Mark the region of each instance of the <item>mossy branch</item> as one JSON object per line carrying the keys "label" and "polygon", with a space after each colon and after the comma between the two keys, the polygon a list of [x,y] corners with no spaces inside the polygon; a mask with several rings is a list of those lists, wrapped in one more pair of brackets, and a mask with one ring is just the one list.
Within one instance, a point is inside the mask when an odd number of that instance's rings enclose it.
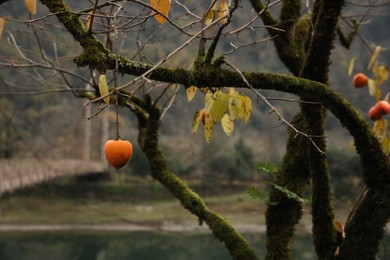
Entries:
{"label": "mossy branch", "polygon": [[[314,245],[319,259],[328,259],[333,257],[337,244],[337,238],[334,223],[334,213],[332,205],[332,197],[331,184],[326,157],[317,151],[316,147],[309,146],[307,150],[309,159],[308,162],[312,179],[313,189],[312,213],[313,219],[313,231]],[[335,0],[328,0],[324,1],[317,1],[315,11],[312,22],[314,26],[309,43],[305,61],[300,76],[306,78],[327,84],[329,76],[330,55],[334,45],[335,35],[339,17],[343,6],[343,1]],[[326,151],[325,126],[326,111],[321,105],[313,107],[307,104],[301,104],[301,110],[307,123],[307,129],[309,134],[319,137],[315,139],[316,146],[322,151]],[[321,48],[321,52],[317,51]]]}
{"label": "mossy branch", "polygon": [[[267,234],[266,246],[267,250],[266,259],[292,259],[291,246],[295,231],[295,227],[302,215],[302,205],[297,201],[292,199],[288,199],[286,195],[272,187],[270,194],[270,202],[268,206],[266,214]],[[289,128],[289,138],[287,144],[285,155],[275,181],[277,185],[284,187],[302,197],[304,189],[310,179],[310,175],[307,163],[308,159],[306,151],[310,143],[308,139],[302,136],[296,136],[296,132]],[[296,126],[301,131],[307,131],[305,122],[301,113],[293,118],[292,124]]]}
{"label": "mossy branch", "polygon": [[[366,197],[372,199],[379,196],[383,197],[382,206],[375,204],[367,211],[357,209],[350,225],[355,233],[363,236],[367,235],[364,223],[354,224],[354,220],[358,219],[366,223],[370,222],[372,230],[382,230],[385,226],[389,213],[390,204],[389,199],[384,193],[386,191],[376,186],[377,183],[386,184],[390,183],[389,159],[384,153],[379,142],[370,129],[369,125],[355,109],[343,98],[325,85],[314,81],[306,80],[284,75],[278,75],[262,73],[242,73],[254,88],[271,89],[296,94],[302,98],[320,102],[335,115],[348,130],[354,138],[357,150],[361,157],[361,161],[364,173],[364,179],[369,188],[371,194],[379,194]],[[79,66],[89,66],[94,69],[115,69],[116,61],[115,56],[108,52],[96,37],[88,33],[83,25],[79,22],[78,17],[70,11],[68,6],[59,0],[41,0],[51,11],[56,14],[60,21],[84,49],[84,55],[76,61]],[[150,75],[150,79],[166,82],[173,82],[185,85],[208,86],[218,87],[229,86],[241,87],[245,86],[240,75],[235,72],[213,68],[201,69],[193,71],[159,67]],[[120,58],[119,63],[119,69],[122,74],[140,75],[150,69],[151,65]],[[347,235],[345,245],[355,248],[358,254],[366,244]],[[301,62],[296,59],[285,62],[291,70],[296,72],[296,68],[301,68]],[[287,40],[282,37],[275,37],[281,40],[280,50],[288,50]],[[375,219],[376,214],[382,216],[381,220],[371,224],[370,219]],[[378,240],[374,236],[372,240]],[[367,204],[361,203],[362,207]]]}
{"label": "mossy branch", "polygon": [[[272,14],[263,3],[262,0],[250,0],[251,4],[255,11],[259,13],[262,12],[261,18],[269,33],[273,39],[274,44],[278,55],[280,59],[286,66],[294,75],[298,75],[303,63],[303,57],[301,52],[296,50],[290,40],[289,35],[289,30],[293,23],[288,23],[285,21],[280,22],[275,19]],[[283,7],[291,4],[296,5],[293,1],[283,1],[282,9],[284,13],[288,12]],[[286,13],[281,17],[284,19],[288,19]],[[296,15],[296,10],[294,9],[291,15],[294,16]],[[281,30],[275,30],[275,28],[279,28]]]}
{"label": "mossy branch", "polygon": [[[139,120],[139,140],[143,140],[141,148],[146,155],[150,163],[152,177],[157,180],[177,198],[185,208],[198,217],[200,224],[204,222],[208,225],[215,237],[219,240],[224,243],[233,259],[241,260],[242,259],[258,259],[258,258],[248,243],[233,227],[233,226],[220,216],[209,209],[201,198],[193,191],[178,177],[170,171],[166,160],[159,148],[158,139],[158,132],[160,124],[160,109],[153,104],[149,96],[146,96],[145,101],[142,107],[143,111],[138,111],[137,116]],[[148,115],[147,117],[141,115]]]}

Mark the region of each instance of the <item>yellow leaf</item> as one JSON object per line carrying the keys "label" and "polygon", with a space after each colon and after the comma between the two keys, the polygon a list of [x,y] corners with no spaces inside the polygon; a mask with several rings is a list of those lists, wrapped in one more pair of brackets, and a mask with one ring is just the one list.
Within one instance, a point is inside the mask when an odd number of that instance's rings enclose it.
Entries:
{"label": "yellow leaf", "polygon": [[27,8],[31,15],[35,15],[36,13],[36,0],[25,0],[25,4]]}
{"label": "yellow leaf", "polygon": [[378,101],[380,98],[381,92],[379,88],[378,88],[375,80],[371,79],[368,80],[368,85],[369,93],[370,95],[375,97]]}
{"label": "yellow leaf", "polygon": [[214,101],[213,94],[211,91],[208,91],[205,96],[205,110],[208,115],[212,107]]}
{"label": "yellow leaf", "polygon": [[5,25],[6,19],[2,17],[0,17],[0,39],[1,39],[3,31]]}
{"label": "yellow leaf", "polygon": [[252,109],[252,101],[248,96],[244,96],[242,95],[240,96],[243,104],[244,109],[245,123],[248,123],[251,113]]}
{"label": "yellow leaf", "polygon": [[380,140],[382,140],[386,138],[387,136],[387,124],[388,126],[387,120],[382,118],[382,119],[375,121],[373,128],[373,131]]}
{"label": "yellow leaf", "polygon": [[192,128],[193,133],[195,134],[197,132],[201,119],[201,110],[197,111],[196,111],[193,117]]}
{"label": "yellow leaf", "polygon": [[229,93],[229,111],[231,119],[241,119],[243,116],[244,112],[242,108],[242,102],[239,94],[234,88],[230,88]]}
{"label": "yellow leaf", "polygon": [[382,49],[381,46],[377,46],[374,51],[371,57],[369,62],[368,69],[371,69],[374,64],[374,63],[377,59],[378,56]]}
{"label": "yellow leaf", "polygon": [[[221,0],[221,2],[219,3],[218,16],[216,17],[220,18],[224,16],[229,14],[228,0]],[[226,24],[227,22],[227,18],[228,17],[224,18],[220,21],[222,24]]]}
{"label": "yellow leaf", "polygon": [[214,122],[217,122],[222,119],[228,109],[229,101],[229,97],[227,93],[223,93],[221,90],[215,92],[212,96],[213,101],[209,112]]}
{"label": "yellow leaf", "polygon": [[197,90],[198,89],[194,86],[191,86],[187,88],[186,91],[188,102],[192,101],[192,100],[196,94]]}
{"label": "yellow leaf", "polygon": [[223,130],[227,136],[231,136],[234,130],[234,124],[229,115],[225,113],[225,114],[221,120],[221,125]]}
{"label": "yellow leaf", "polygon": [[377,71],[376,80],[378,84],[379,85],[383,84],[383,82],[387,80],[389,75],[389,70],[387,66],[386,65],[382,65],[380,66],[379,66]]}
{"label": "yellow leaf", "polygon": [[92,18],[92,13],[94,12],[90,11],[87,16],[86,19],[86,25],[85,25],[88,31],[89,29],[90,31],[90,27],[93,25],[91,24]]}
{"label": "yellow leaf", "polygon": [[[107,79],[105,74],[103,74],[99,76],[99,88],[100,96],[106,96],[109,92],[109,88],[107,84]],[[103,101],[107,104],[109,104],[109,101],[110,97],[108,96],[103,99]]]}
{"label": "yellow leaf", "polygon": [[390,153],[390,138],[388,137],[386,138],[382,141],[382,146],[384,150],[386,153]]}
{"label": "yellow leaf", "polygon": [[209,143],[211,142],[213,135],[214,127],[214,123],[212,118],[210,114],[206,114],[205,124],[204,129],[204,134],[205,140]]}
{"label": "yellow leaf", "polygon": [[[169,0],[150,0],[150,5],[159,12],[162,14],[158,14],[154,11],[153,10],[152,14],[155,14],[154,17],[160,24],[163,24],[168,20],[164,17],[168,17],[169,12],[171,8],[171,1]],[[160,15],[163,14],[164,16]]]}
{"label": "yellow leaf", "polygon": [[348,70],[348,76],[351,76],[353,72],[354,66],[356,59],[354,56],[350,61],[349,63]]}
{"label": "yellow leaf", "polygon": [[210,24],[214,20],[216,8],[216,1],[213,5],[208,11],[205,16],[204,21],[204,25],[206,26]]}
{"label": "yellow leaf", "polygon": [[383,100],[387,101],[388,103],[390,100],[390,93],[388,92]]}

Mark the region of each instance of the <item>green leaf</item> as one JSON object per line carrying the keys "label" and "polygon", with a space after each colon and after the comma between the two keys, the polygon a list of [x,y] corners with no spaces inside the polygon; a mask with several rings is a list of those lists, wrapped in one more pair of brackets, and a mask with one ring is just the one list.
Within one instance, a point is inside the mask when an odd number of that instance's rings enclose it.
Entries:
{"label": "green leaf", "polygon": [[268,203],[269,199],[267,192],[263,191],[256,187],[250,187],[247,191],[249,197],[251,197],[253,199]]}
{"label": "green leaf", "polygon": [[257,169],[268,173],[275,174],[278,172],[278,168],[274,165],[269,163],[264,162],[260,162],[258,163],[257,163],[256,167]]}
{"label": "green leaf", "polygon": [[273,187],[281,192],[282,192],[290,199],[292,199],[303,204],[309,204],[311,200],[309,199],[305,199],[301,197],[295,193],[289,190],[288,189],[275,184],[276,183],[271,182],[270,183]]}

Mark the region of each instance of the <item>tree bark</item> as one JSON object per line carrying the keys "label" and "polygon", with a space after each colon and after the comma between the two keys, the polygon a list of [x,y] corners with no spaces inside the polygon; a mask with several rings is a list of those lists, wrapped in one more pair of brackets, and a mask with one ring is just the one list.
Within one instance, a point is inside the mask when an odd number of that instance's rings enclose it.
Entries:
{"label": "tree bark", "polygon": [[[390,212],[390,199],[386,194],[386,189],[390,182],[390,175],[389,158],[383,151],[379,142],[370,129],[369,125],[347,101],[324,84],[291,76],[262,73],[242,73],[254,88],[271,89],[296,94],[304,100],[310,100],[319,102],[333,113],[348,130],[354,138],[357,151],[360,156],[364,174],[364,179],[368,187],[368,192],[358,205],[346,228],[347,236],[341,248],[341,256],[347,259],[353,250],[355,255],[364,254],[370,259],[376,251],[380,240],[383,236],[383,231],[388,220]],[[108,51],[100,41],[92,34],[88,32],[78,18],[62,0],[41,0],[51,11],[56,14],[59,20],[80,44],[83,48],[83,53],[75,60],[78,66],[88,66],[99,71],[116,68],[117,57]],[[173,69],[161,67],[156,68],[148,77],[152,79],[167,82],[173,82],[186,85],[221,87],[226,86],[244,87],[245,85],[239,73],[208,66],[204,66],[196,70]],[[324,63],[326,67],[308,66],[311,71],[307,72],[306,78],[312,78],[318,81],[327,82],[309,75],[317,74],[327,80],[327,75],[320,74],[329,66],[329,55],[317,56],[324,50],[314,47],[322,42],[312,40],[309,57],[321,61],[325,57]],[[149,71],[153,66],[146,64],[126,59],[119,56],[119,72],[137,76]],[[327,16],[333,14],[328,9],[338,6],[337,1],[321,1],[324,7],[324,18],[331,20],[338,18]],[[368,242],[362,238],[367,236],[368,226],[378,234],[371,236]],[[334,36],[332,32],[330,35],[319,33],[320,38],[333,42]],[[322,165],[318,177],[324,177],[327,171]],[[298,66],[302,63],[290,60],[291,67]],[[152,172],[155,164],[163,163],[152,159]],[[175,186],[180,184],[173,181],[171,188],[175,191]],[[321,23],[318,28],[326,27],[328,23]],[[154,157],[152,152],[149,158],[158,158],[158,154]],[[329,192],[325,191],[318,194],[325,194]],[[214,221],[209,220],[212,227]],[[318,144],[319,148],[324,145]],[[261,1],[251,1],[259,3]],[[325,31],[317,31],[321,33]]]}
{"label": "tree bark", "polygon": [[[142,150],[148,158],[151,168],[151,174],[153,178],[157,180],[177,198],[185,208],[193,214],[198,217],[200,225],[204,222],[208,225],[214,236],[220,241],[224,243],[233,259],[241,260],[246,259],[250,260],[258,258],[249,244],[233,227],[233,226],[220,216],[209,209],[199,195],[193,191],[178,177],[170,171],[166,159],[159,148],[158,139],[158,132],[160,124],[160,110],[152,102],[149,96],[146,96],[145,101],[141,106],[144,111],[136,110],[135,113],[138,119],[139,135],[138,140]],[[142,104],[138,101],[138,105]]]}

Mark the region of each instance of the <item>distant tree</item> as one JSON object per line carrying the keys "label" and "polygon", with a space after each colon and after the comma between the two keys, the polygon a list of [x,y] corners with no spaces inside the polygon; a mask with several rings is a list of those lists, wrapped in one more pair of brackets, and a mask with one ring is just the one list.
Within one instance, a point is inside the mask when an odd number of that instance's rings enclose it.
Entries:
{"label": "distant tree", "polygon": [[[9,31],[7,48],[11,54],[0,65],[25,74],[46,87],[37,91],[58,91],[54,86],[62,85],[62,91],[71,91],[75,96],[89,99],[91,103],[104,102],[113,106],[125,106],[136,115],[138,122],[138,142],[149,161],[152,176],[164,186],[192,213],[198,217],[200,224],[207,223],[215,237],[223,242],[233,259],[258,259],[254,251],[243,237],[223,218],[209,209],[200,197],[172,172],[159,146],[159,129],[162,117],[175,101],[178,88],[186,88],[189,100],[198,89],[206,92],[204,130],[206,141],[211,141],[215,124],[221,123],[226,134],[232,134],[235,119],[249,120],[252,104],[249,97],[240,92],[240,88],[248,89],[260,100],[264,101],[268,107],[289,130],[286,152],[271,192],[266,218],[267,232],[266,259],[290,259],[294,228],[302,216],[302,203],[289,194],[301,196],[308,184],[312,183],[312,210],[314,246],[319,259],[375,259],[390,216],[390,164],[387,151],[388,143],[386,121],[378,117],[374,131],[381,134],[379,140],[366,120],[356,111],[352,105],[329,86],[329,68],[336,37],[348,49],[359,32],[360,26],[373,9],[387,8],[388,2],[367,1],[360,3],[330,0],[302,1],[298,0],[270,1],[253,0],[246,2],[221,0],[208,2],[159,0],[143,1],[89,1],[41,0],[36,13],[35,0],[26,0],[31,17],[26,22],[35,39],[35,45],[23,40],[25,32],[17,18],[5,16],[2,20],[4,28],[16,22],[14,29]],[[327,110],[333,113],[354,138],[356,149],[359,155],[366,189],[354,207],[345,225],[345,237],[340,224],[335,225],[330,176],[326,158],[325,119]],[[229,58],[230,52],[238,55],[252,44],[260,49],[265,41],[273,41],[277,55],[292,75],[241,71]],[[298,95],[301,112],[290,122],[260,93],[259,89],[269,89]],[[380,48],[376,46],[368,46],[373,55],[375,80],[370,82],[370,89],[378,100],[382,98],[379,87],[387,77],[386,68],[377,64]],[[53,42],[48,37],[50,32],[47,28],[67,31],[69,35],[62,34],[57,37],[72,37],[79,46],[72,45],[72,52],[60,40]],[[202,123],[202,113],[200,109],[194,118],[194,132]],[[98,83],[98,78],[103,75],[109,79],[110,90]],[[78,70],[65,66],[61,63],[71,58]],[[357,15],[342,16],[346,6]],[[262,38],[263,32],[267,34],[267,38]],[[227,44],[221,47],[224,38]],[[365,15],[358,15],[362,9]],[[23,79],[13,79],[20,83]],[[198,42],[198,49],[193,47]]]}

